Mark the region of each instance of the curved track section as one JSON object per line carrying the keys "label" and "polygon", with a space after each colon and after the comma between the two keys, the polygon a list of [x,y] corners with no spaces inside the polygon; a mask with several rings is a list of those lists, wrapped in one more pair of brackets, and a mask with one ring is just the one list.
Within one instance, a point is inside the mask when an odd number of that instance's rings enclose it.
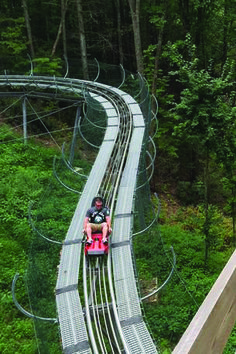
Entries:
{"label": "curved track section", "polygon": [[91,171],[76,209],[64,242],[62,249],[61,259],[59,267],[58,279],[56,286],[56,297],[63,347],[65,352],[71,353],[76,352],[87,353],[91,352],[84,321],[84,316],[81,305],[78,290],[79,267],[80,263],[83,221],[86,211],[89,207],[93,198],[98,192],[108,166],[117,136],[119,127],[119,116],[117,112],[108,101],[100,98],[100,103],[106,107],[106,112],[108,117],[107,124],[107,128],[103,142],[101,146],[96,160]]}
{"label": "curved track section", "polygon": [[132,235],[133,207],[137,177],[138,167],[140,158],[142,142],[144,137],[145,125],[142,113],[137,103],[133,99],[132,103],[133,121],[134,127],[126,164],[122,177],[119,189],[117,203],[114,218],[114,231],[112,241],[112,260],[117,303],[116,304],[120,322],[127,345],[130,353],[156,353],[156,349],[144,322],[142,316],[139,297],[136,285],[135,274],[132,260],[131,243]]}
{"label": "curved track section", "polygon": [[[107,118],[107,125],[104,138],[99,150],[97,157],[83,190],[62,247],[56,287],[56,299],[63,349],[65,353],[141,353],[157,353],[156,348],[143,320],[134,272],[132,257],[132,227],[135,192],[137,181],[139,162],[141,154],[147,134],[145,130],[148,125],[144,120],[142,112],[139,106],[131,96],[118,89],[106,85],[74,79],[52,78],[48,77],[0,76],[0,85],[26,88],[30,91],[48,89],[75,97],[91,97],[99,103]],[[81,261],[83,220],[86,211],[90,206],[92,198],[98,193],[105,195],[114,217],[111,251],[109,255],[107,264],[87,264],[84,260],[84,284],[85,310],[83,310],[78,290],[79,269]],[[104,328],[108,329],[107,334],[103,336]],[[99,314],[99,310],[104,315],[102,320]],[[85,320],[86,313],[87,324]]]}

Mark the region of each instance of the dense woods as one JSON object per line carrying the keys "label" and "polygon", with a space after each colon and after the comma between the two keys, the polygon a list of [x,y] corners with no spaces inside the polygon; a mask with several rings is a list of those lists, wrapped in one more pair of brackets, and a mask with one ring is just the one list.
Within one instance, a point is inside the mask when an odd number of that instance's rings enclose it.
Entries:
{"label": "dense woods", "polygon": [[[64,76],[68,69],[68,76],[94,80],[90,67],[96,61],[112,65],[122,64],[126,70],[142,74],[147,81],[151,92],[158,100],[158,118],[159,126],[155,138],[158,154],[155,164],[155,170],[151,183],[151,191],[158,193],[162,207],[158,226],[154,227],[150,235],[137,236],[134,241],[138,272],[141,280],[141,292],[148,292],[154,281],[163,283],[171,267],[169,246],[173,244],[177,257],[177,269],[171,281],[158,297],[143,305],[154,337],[161,352],[170,353],[221,271],[236,245],[236,131],[235,123],[236,109],[235,65],[236,51],[236,0],[220,0],[158,0],[86,0],[37,1],[33,0],[2,0],[0,4],[0,74],[33,74],[40,74]],[[7,117],[3,109],[10,102],[1,98],[1,154],[0,223],[1,233],[0,244],[3,255],[1,259],[1,313],[4,319],[1,323],[0,351],[4,353],[33,353],[37,351],[32,322],[19,313],[14,307],[10,293],[11,281],[17,270],[23,273],[33,249],[40,250],[37,263],[47,267],[49,260],[44,254],[49,254],[51,271],[49,280],[50,286],[39,294],[35,301],[40,301],[40,309],[44,307],[43,296],[51,290],[52,295],[55,282],[59,249],[56,254],[49,246],[32,242],[32,234],[27,221],[29,200],[41,201],[43,190],[51,180],[51,166],[56,147],[46,147],[38,142],[26,147],[19,143],[6,143],[19,137],[8,127],[2,124]],[[50,203],[40,207],[38,218],[40,230],[46,230],[52,236],[56,228],[62,240],[76,199],[69,205],[66,195],[63,201],[63,211],[57,200],[62,201],[61,193],[52,186],[54,202],[58,209],[58,214],[53,215]],[[58,353],[58,333],[49,333],[48,329],[35,329],[54,345],[40,348],[46,353]],[[50,126],[56,129],[71,125],[65,113],[58,124],[52,116]],[[234,331],[224,353],[234,353],[236,348],[236,336]],[[28,303],[23,284],[19,284],[20,300],[27,307]],[[85,154],[78,157],[78,166],[88,171],[90,167],[83,160]],[[45,309],[45,315],[56,315],[53,306]],[[146,249],[140,247],[143,236],[147,238]],[[157,110],[154,99],[151,108]],[[48,107],[56,104],[47,102]],[[37,104],[40,111],[42,102]]]}

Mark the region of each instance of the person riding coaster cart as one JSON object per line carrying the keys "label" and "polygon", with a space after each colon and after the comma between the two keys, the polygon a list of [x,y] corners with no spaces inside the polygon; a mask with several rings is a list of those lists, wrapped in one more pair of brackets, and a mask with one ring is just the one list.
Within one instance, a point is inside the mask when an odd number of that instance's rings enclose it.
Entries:
{"label": "person riding coaster cart", "polygon": [[108,253],[108,236],[112,233],[111,223],[110,212],[108,208],[104,206],[103,198],[99,197],[95,197],[92,202],[92,206],[87,210],[86,215],[84,221],[84,226],[83,233],[87,236],[87,240],[85,246],[85,255],[102,255]]}

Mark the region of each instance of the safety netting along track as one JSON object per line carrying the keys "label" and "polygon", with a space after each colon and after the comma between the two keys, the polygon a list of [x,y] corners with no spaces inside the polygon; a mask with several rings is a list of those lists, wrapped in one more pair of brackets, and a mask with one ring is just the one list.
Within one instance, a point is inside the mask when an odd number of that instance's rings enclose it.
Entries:
{"label": "safety netting along track", "polygon": [[[93,328],[102,324],[89,325],[85,320],[85,311],[82,307],[80,295],[78,290],[80,261],[82,248],[82,236],[83,221],[86,211],[90,206],[92,198],[98,193],[107,195],[114,211],[114,223],[111,246],[107,267],[107,276],[109,280],[110,292],[109,296],[112,304],[112,319],[117,337],[109,341],[112,352],[140,353],[153,353],[157,352],[156,348],[143,319],[136,283],[132,258],[132,229],[135,193],[137,183],[139,163],[144,141],[147,137],[145,131],[148,125],[139,106],[131,96],[120,90],[106,85],[74,79],[51,78],[47,77],[0,76],[0,85],[25,86],[42,90],[50,88],[59,91],[63,94],[84,97],[87,105],[91,104],[89,98],[97,102],[105,114],[107,123],[104,137],[95,162],[84,187],[62,247],[56,287],[56,301],[63,349],[64,353],[74,353],[111,352],[106,347],[106,343],[101,345],[101,340],[98,330],[96,335],[92,334]],[[87,316],[91,307],[87,306]],[[116,342],[113,349],[112,341]],[[112,173],[112,179],[107,177]]]}

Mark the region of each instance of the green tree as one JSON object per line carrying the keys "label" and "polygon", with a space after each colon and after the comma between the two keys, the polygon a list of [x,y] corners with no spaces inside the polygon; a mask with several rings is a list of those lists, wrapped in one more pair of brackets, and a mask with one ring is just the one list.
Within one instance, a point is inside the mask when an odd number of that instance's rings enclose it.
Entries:
{"label": "green tree", "polygon": [[[4,65],[3,69],[11,69],[13,65],[17,68],[21,64],[24,59],[22,59],[26,56],[27,50],[27,42],[26,37],[24,33],[25,22],[23,17],[19,17],[17,18],[9,18],[4,20],[4,25],[1,31],[0,36],[0,40],[1,56],[2,60],[1,64]],[[17,57],[17,60],[14,59]]]}
{"label": "green tree", "polygon": [[82,63],[83,71],[83,78],[86,80],[90,79],[89,78],[88,68],[87,55],[86,38],[85,34],[84,23],[82,7],[82,2],[81,0],[77,0],[76,3],[77,7],[78,19],[79,37],[81,52]]}
{"label": "green tree", "polygon": [[219,156],[220,152],[225,148],[225,145],[229,146],[228,135],[232,128],[232,123],[234,118],[234,114],[228,114],[230,109],[227,99],[227,95],[232,91],[233,85],[229,76],[223,75],[220,77],[213,76],[211,70],[199,70],[197,65],[198,61],[194,54],[194,46],[191,46],[190,38],[188,37],[186,43],[189,51],[191,51],[191,60],[184,60],[182,56],[177,54],[175,44],[173,47],[175,55],[172,54],[178,69],[172,73],[183,86],[180,97],[180,101],[176,105],[173,112],[176,123],[173,134],[188,143],[199,155],[203,157],[204,169],[204,194],[205,216],[205,222],[203,226],[203,230],[205,237],[205,263],[207,262],[209,250],[211,246],[211,239],[209,231],[211,222],[209,210],[210,200],[209,185],[210,181],[209,168],[211,156],[214,155]]}
{"label": "green tree", "polygon": [[226,191],[229,191],[229,194],[227,198],[227,204],[226,209],[232,217],[233,231],[233,243],[236,247],[236,180],[235,176],[236,168],[236,158],[235,160],[236,152],[236,133],[235,124],[236,110],[235,105],[236,93],[233,89],[227,96],[224,103],[225,105],[225,118],[228,122],[228,130],[223,132],[221,148],[217,152],[217,160],[220,165],[223,166],[224,172],[224,176],[222,179],[223,186]]}
{"label": "green tree", "polygon": [[35,55],[33,42],[32,35],[30,20],[29,15],[27,3],[27,0],[22,0],[22,4],[24,11],[25,23],[27,31],[28,39],[30,50],[30,52],[33,59]]}
{"label": "green tree", "polygon": [[137,67],[137,71],[141,74],[143,74],[144,70],[143,63],[143,58],[141,41],[140,22],[140,0],[128,0],[130,8],[132,21],[133,31],[134,36],[135,52]]}

